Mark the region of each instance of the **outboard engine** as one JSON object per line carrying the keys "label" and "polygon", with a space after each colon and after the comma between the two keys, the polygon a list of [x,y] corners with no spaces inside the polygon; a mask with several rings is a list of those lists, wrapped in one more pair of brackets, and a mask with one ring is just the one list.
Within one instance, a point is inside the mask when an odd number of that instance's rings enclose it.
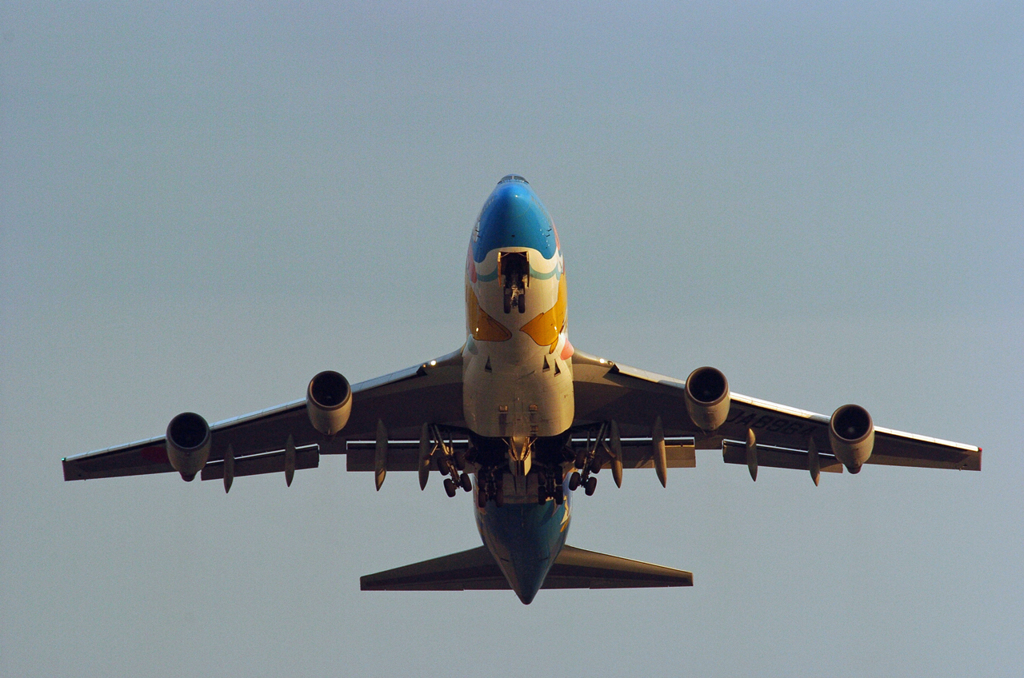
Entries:
{"label": "outboard engine", "polygon": [[710,432],[717,430],[728,418],[731,401],[727,380],[722,372],[712,367],[702,367],[693,371],[686,380],[685,401],[688,412],[695,425],[703,431]]}
{"label": "outboard engine", "polygon": [[186,412],[175,416],[168,425],[166,435],[166,449],[169,462],[174,469],[179,472],[185,481],[192,481],[205,465],[210,454],[212,439],[210,428],[205,419],[196,413]]}
{"label": "outboard engine", "polygon": [[870,458],[873,449],[874,437],[873,423],[869,413],[862,407],[850,404],[839,407],[830,418],[829,429],[829,437],[833,453],[840,462],[844,464],[850,473],[855,474],[859,472],[863,464]]}
{"label": "outboard engine", "polygon": [[308,386],[306,402],[308,416],[313,427],[325,436],[333,436],[342,430],[347,423],[351,412],[352,396],[351,386],[346,378],[338,372],[324,371],[313,377]]}

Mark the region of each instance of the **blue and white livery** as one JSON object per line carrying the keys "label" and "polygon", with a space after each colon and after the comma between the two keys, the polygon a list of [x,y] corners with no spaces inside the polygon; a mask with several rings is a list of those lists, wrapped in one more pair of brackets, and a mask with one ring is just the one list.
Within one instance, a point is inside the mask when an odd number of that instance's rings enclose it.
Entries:
{"label": "blue and white livery", "polygon": [[804,470],[817,486],[822,472],[857,473],[867,464],[981,470],[981,448],[876,427],[866,409],[846,404],[827,416],[732,393],[723,373],[701,366],[681,381],[575,351],[567,336],[567,276],[559,237],[551,217],[525,178],[511,174],[500,180],[485,202],[471,233],[465,268],[466,338],[460,350],[386,376],[353,385],[338,372],[322,371],[311,379],[304,399],[211,425],[191,411],[173,417],[164,436],[63,459],[65,480],[173,472],[185,479],[221,480],[229,491],[236,477],[281,471],[290,486],[296,470],[318,467],[321,455],[345,455],[348,470],[372,472],[379,491],[389,471],[417,472],[422,490],[436,473],[449,497],[472,491],[482,546],[360,578],[363,590],[430,590],[511,589],[527,605],[541,588],[691,587],[691,573],[567,546],[573,491],[594,495],[599,471],[606,469],[619,486],[625,469],[652,468],[665,486],[669,469],[695,466],[695,448],[720,450],[726,463],[745,465],[754,481],[761,466]]}

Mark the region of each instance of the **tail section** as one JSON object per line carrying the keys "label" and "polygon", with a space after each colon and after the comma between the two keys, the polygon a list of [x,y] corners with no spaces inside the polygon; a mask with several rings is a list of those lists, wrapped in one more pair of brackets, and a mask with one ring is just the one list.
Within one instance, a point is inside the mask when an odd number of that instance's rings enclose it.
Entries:
{"label": "tail section", "polygon": [[[693,573],[657,565],[585,550],[565,545],[547,574],[542,589],[591,589],[693,586]],[[361,590],[388,590],[411,591],[438,590],[507,590],[512,589],[494,559],[484,546],[473,549],[361,577]]]}

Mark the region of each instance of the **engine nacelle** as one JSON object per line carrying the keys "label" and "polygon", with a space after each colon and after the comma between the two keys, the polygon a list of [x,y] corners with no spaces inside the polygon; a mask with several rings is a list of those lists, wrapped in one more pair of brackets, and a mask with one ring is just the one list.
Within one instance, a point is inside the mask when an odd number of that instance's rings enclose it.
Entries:
{"label": "engine nacelle", "polygon": [[204,467],[210,454],[212,438],[209,426],[204,418],[192,412],[185,412],[174,417],[168,425],[166,435],[166,449],[169,462],[174,469],[179,472],[185,481],[191,481]]}
{"label": "engine nacelle", "polygon": [[871,457],[874,441],[874,431],[872,419],[867,411],[862,407],[850,404],[839,407],[832,415],[829,425],[829,437],[833,453],[840,462],[846,466],[850,473],[858,474],[863,464]]}
{"label": "engine nacelle", "polygon": [[346,378],[338,372],[330,371],[323,371],[312,378],[307,389],[307,412],[312,426],[319,432],[327,436],[332,436],[341,431],[347,423],[351,412],[352,396],[351,386]]}
{"label": "engine nacelle", "polygon": [[727,380],[722,372],[712,367],[702,367],[693,371],[687,378],[685,392],[685,403],[691,419],[699,429],[709,432],[716,430],[725,422],[728,417],[730,406],[730,394]]}

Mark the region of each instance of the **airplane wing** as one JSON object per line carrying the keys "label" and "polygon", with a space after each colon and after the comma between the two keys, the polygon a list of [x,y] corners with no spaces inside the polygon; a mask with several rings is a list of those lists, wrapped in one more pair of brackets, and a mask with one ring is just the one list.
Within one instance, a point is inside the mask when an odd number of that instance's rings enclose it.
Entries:
{"label": "airplane wing", "polygon": [[[328,439],[313,428],[307,415],[305,398],[211,425],[212,446],[209,459],[201,474],[203,480],[223,478],[225,454],[230,444],[234,457],[234,476],[284,471],[286,442],[290,435],[295,446],[295,469],[318,467],[320,454],[345,454],[347,439],[374,439],[378,420],[384,422],[390,439],[418,439],[422,422],[429,421],[453,428],[465,427],[462,403],[462,358],[460,349],[445,356],[387,375],[356,384],[352,387],[352,410],[348,423],[340,434]],[[165,437],[160,436],[117,447],[65,458],[63,462],[65,480],[75,480],[169,472],[173,471],[167,456]]]}
{"label": "airplane wing", "polygon": [[[577,350],[572,359],[576,404],[574,428],[594,426],[601,422],[615,420],[623,437],[632,437],[634,448],[644,440],[650,441],[655,420],[660,417],[665,435],[690,437],[697,449],[721,449],[726,463],[747,464],[746,444],[749,429],[756,437],[758,465],[808,470],[810,440],[819,451],[820,471],[842,472],[842,466],[831,453],[828,431],[830,417],[733,393],[727,421],[711,435],[695,426],[688,413],[684,398],[685,381],[648,372],[592,356]],[[968,470],[981,470],[981,448],[875,426],[874,449],[866,463]],[[624,465],[628,468],[651,464],[648,458]]]}

